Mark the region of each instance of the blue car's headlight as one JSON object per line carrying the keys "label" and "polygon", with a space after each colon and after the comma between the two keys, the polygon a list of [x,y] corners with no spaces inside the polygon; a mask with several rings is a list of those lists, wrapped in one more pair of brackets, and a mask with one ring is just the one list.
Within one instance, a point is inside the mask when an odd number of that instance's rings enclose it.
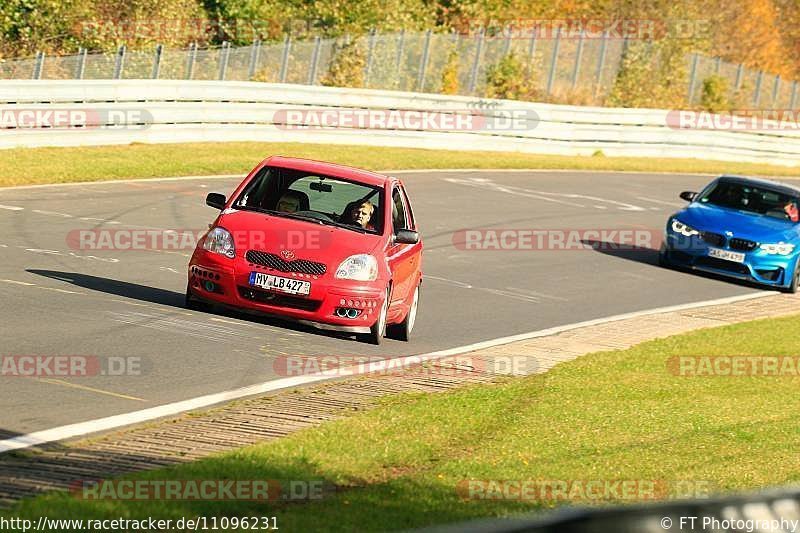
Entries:
{"label": "blue car's headlight", "polygon": [[774,255],[788,255],[792,253],[795,247],[793,244],[789,244],[781,242],[779,243],[770,244],[766,243],[760,245],[760,249],[767,254]]}
{"label": "blue car's headlight", "polygon": [[678,233],[687,237],[698,235],[700,232],[676,219],[672,219],[671,227],[674,232]]}

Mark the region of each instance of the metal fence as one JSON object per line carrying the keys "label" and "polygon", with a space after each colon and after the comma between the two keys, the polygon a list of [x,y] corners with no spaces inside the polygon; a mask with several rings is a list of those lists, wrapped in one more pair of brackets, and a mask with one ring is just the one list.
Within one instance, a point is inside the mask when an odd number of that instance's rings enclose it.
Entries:
{"label": "metal fence", "polygon": [[[457,83],[449,83],[447,89],[459,95],[482,96],[486,94],[487,70],[512,52],[523,64],[526,78],[543,101],[603,105],[615,82],[628,41],[603,34],[602,38],[538,38],[534,35],[523,39],[510,35],[487,35],[481,31],[468,35],[425,32],[382,34],[373,31],[352,41],[363,59],[363,73],[348,86],[432,93],[444,92],[444,72],[449,68]],[[193,45],[187,50],[169,50],[160,45],[150,51],[128,51],[124,45],[114,54],[80,52],[74,55],[50,56],[40,53],[33,58],[0,61],[0,79],[176,79],[254,81],[315,85],[323,83],[337,52],[350,38],[298,40],[287,37],[280,43],[254,41],[250,46],[234,47],[225,42],[221,47],[199,48]],[[690,106],[700,101],[704,79],[715,74],[727,79],[730,97],[743,106],[755,108],[794,109],[798,98],[797,82],[784,80],[778,76],[697,54],[686,56],[687,81],[686,101]]]}

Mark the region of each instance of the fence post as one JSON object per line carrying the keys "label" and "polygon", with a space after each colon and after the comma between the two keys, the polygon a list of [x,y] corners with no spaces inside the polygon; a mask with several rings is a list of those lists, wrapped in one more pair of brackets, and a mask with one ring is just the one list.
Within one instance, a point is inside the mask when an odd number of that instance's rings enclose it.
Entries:
{"label": "fence post", "polygon": [[219,61],[219,69],[218,78],[220,81],[224,81],[226,77],[228,63],[231,44],[227,41],[224,41],[220,50]]}
{"label": "fence post", "polygon": [[552,92],[552,89],[554,84],[560,46],[561,31],[562,27],[560,25],[557,29],[556,34],[551,61],[550,69],[548,77],[546,92],[549,96]]}
{"label": "fence post", "polygon": [[432,31],[427,29],[425,37],[425,43],[420,63],[419,72],[417,83],[417,91],[423,92],[426,72],[430,49]]}
{"label": "fence post", "polygon": [[321,37],[317,36],[315,39],[315,43],[309,68],[307,85],[314,85],[316,76],[320,52],[321,42]]}
{"label": "fence post", "polygon": [[721,57],[717,57],[715,60],[715,67],[714,71],[715,75],[719,75],[721,70],[721,61],[722,61]]}
{"label": "fence post", "polygon": [[126,45],[121,45],[118,50],[116,58],[114,73],[114,79],[121,79],[123,74],[124,68],[124,63],[126,52]]}
{"label": "fence post", "polygon": [[44,52],[38,51],[36,52],[34,68],[32,73],[31,78],[37,80],[41,79],[43,67],[44,59]]}
{"label": "fence post", "polygon": [[287,34],[284,41],[279,79],[280,83],[285,83],[287,75],[289,55],[291,47],[291,38],[290,34]]}
{"label": "fence post", "polygon": [[477,79],[483,47],[485,33],[485,29],[483,27],[479,29],[478,41],[476,47],[475,57],[473,62],[471,76],[470,75],[469,93],[474,94],[477,82]]}
{"label": "fence post", "polygon": [[261,39],[255,39],[252,45],[251,52],[250,62],[248,72],[248,80],[251,80],[255,75],[255,74],[259,60],[261,44]]}
{"label": "fence post", "polygon": [[744,67],[742,63],[740,63],[737,68],[737,71],[735,83],[735,89],[738,91],[741,87],[741,86],[743,79],[743,71]]}
{"label": "fence post", "polygon": [[582,30],[580,34],[576,52],[576,56],[572,76],[572,88],[573,90],[577,87],[578,78],[580,74],[580,66],[582,59],[584,44],[584,31]]}
{"label": "fence post", "polygon": [[776,105],[780,87],[781,80],[780,75],[776,75],[774,81],[773,89],[772,94],[772,103],[773,109]]}
{"label": "fence post", "polygon": [[375,28],[371,28],[369,31],[368,44],[368,50],[365,68],[364,73],[364,87],[368,87],[372,67],[373,59],[373,55],[375,46],[376,32]]}
{"label": "fence post", "polygon": [[753,104],[756,108],[759,104],[762,82],[763,76],[763,71],[759,70],[756,81],[756,85],[754,93]]}
{"label": "fence post", "polygon": [[74,76],[75,79],[83,79],[85,71],[86,58],[87,54],[87,49],[80,47],[78,53],[77,58],[77,62],[75,71]]}
{"label": "fence post", "polygon": [[700,56],[695,52],[692,56],[692,65],[689,71],[689,81],[688,94],[686,95],[686,99],[690,106],[694,101],[694,87],[697,82],[697,64],[700,60]]}
{"label": "fence post", "polygon": [[794,110],[796,106],[797,86],[797,81],[793,81],[792,86],[792,88],[790,100],[790,109]]}
{"label": "fence post", "polygon": [[509,55],[511,47],[511,27],[507,25],[504,29],[506,34],[505,37],[504,45],[502,57]]}
{"label": "fence post", "polygon": [[155,51],[154,60],[151,76],[152,79],[158,79],[160,74],[160,67],[163,51],[163,44],[158,44]]}
{"label": "fence post", "polygon": [[190,46],[189,53],[187,58],[186,73],[186,79],[190,81],[193,77],[194,67],[196,59],[197,47],[197,43],[193,42]]}
{"label": "fence post", "polygon": [[400,34],[398,42],[398,45],[396,57],[396,62],[395,69],[398,74],[401,69],[402,56],[403,56],[405,40],[405,30],[403,29]]}
{"label": "fence post", "polygon": [[598,95],[602,84],[602,76],[605,65],[607,50],[607,46],[609,34],[609,30],[604,30],[601,40],[600,49],[596,71],[595,99]]}
{"label": "fence post", "polygon": [[535,62],[536,45],[537,45],[536,35],[536,31],[534,28],[531,32],[531,36],[528,49],[528,60],[526,72],[529,77],[532,73],[533,65]]}

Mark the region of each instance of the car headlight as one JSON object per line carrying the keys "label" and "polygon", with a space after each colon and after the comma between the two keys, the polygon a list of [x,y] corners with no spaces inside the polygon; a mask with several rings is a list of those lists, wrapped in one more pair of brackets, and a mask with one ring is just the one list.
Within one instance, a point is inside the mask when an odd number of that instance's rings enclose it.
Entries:
{"label": "car headlight", "polygon": [[338,279],[347,279],[361,281],[374,281],[377,277],[378,268],[376,259],[372,255],[366,254],[358,254],[349,257],[342,262],[337,268],[335,276]]}
{"label": "car headlight", "polygon": [[216,227],[207,233],[202,248],[208,251],[226,256],[230,258],[235,258],[235,248],[233,239],[230,233],[226,230],[220,227]]}
{"label": "car headlight", "polygon": [[688,237],[692,236],[699,235],[699,231],[683,223],[676,219],[673,219],[672,222],[671,227],[673,231],[680,234]]}
{"label": "car headlight", "polygon": [[781,243],[767,244],[761,244],[760,249],[766,253],[772,255],[788,255],[792,253],[795,246],[792,244]]}

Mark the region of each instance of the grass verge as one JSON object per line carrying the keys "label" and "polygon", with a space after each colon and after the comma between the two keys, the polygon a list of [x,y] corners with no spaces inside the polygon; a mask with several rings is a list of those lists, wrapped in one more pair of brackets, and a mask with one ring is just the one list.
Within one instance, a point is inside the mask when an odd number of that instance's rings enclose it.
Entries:
{"label": "grass verge", "polygon": [[246,173],[265,157],[276,154],[325,160],[372,169],[469,168],[511,168],[628,171],[789,176],[797,175],[797,169],[765,164],[729,163],[691,159],[667,159],[553,156],[494,152],[469,152],[361,146],[288,143],[254,143],[137,144],[121,146],[15,149],[3,150],[0,159],[0,186],[94,181],[116,179]]}
{"label": "grass verge", "polygon": [[707,329],[642,344],[628,350],[597,353],[560,365],[545,375],[514,379],[497,385],[472,386],[448,393],[389,397],[377,408],[276,441],[208,458],[199,462],[133,476],[140,479],[262,479],[322,481],[337,488],[320,500],[304,503],[148,501],[87,501],[65,494],[50,494],[21,502],[6,516],[83,518],[152,517],[175,519],[194,516],[276,516],[281,531],[370,530],[398,529],[552,508],[551,501],[464,500],[455,488],[468,479],[519,480],[650,480],[674,483],[682,481],[723,492],[791,483],[800,480],[799,460],[794,448],[800,432],[795,418],[800,406],[799,377],[679,377],[669,370],[670,358],[677,355],[797,355],[800,351],[800,320],[795,316]]}

